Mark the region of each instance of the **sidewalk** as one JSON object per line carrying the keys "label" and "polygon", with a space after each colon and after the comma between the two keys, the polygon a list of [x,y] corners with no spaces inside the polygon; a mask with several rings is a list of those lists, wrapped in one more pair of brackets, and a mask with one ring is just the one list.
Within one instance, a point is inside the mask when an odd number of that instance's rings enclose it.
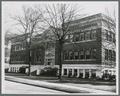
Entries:
{"label": "sidewalk", "polygon": [[7,73],[4,75],[9,76],[14,76],[19,78],[28,79],[34,80],[38,80],[42,81],[40,80],[48,81],[54,83],[72,83],[81,84],[85,84],[100,85],[116,85],[116,82],[114,81],[109,81],[97,80],[89,79],[75,78],[62,77],[62,81],[60,81],[59,82],[58,77],[53,77],[39,76],[30,76],[29,78],[29,76],[25,74],[15,73]]}
{"label": "sidewalk", "polygon": [[21,78],[17,78],[12,76],[6,76],[5,79],[11,81],[17,82],[30,85],[42,87],[50,89],[59,90],[60,91],[72,93],[85,93],[89,94],[87,93],[94,94],[107,94],[107,95],[109,94],[112,95],[110,94],[115,95],[115,93],[114,92],[104,91],[93,89],[86,88],[82,87],[78,87],[67,85],[55,83],[51,83],[43,81],[34,80],[30,80]]}

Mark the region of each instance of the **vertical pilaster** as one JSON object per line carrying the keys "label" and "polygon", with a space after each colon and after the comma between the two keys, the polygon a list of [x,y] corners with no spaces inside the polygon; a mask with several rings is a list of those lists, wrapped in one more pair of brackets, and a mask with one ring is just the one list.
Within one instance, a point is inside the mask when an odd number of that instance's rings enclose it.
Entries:
{"label": "vertical pilaster", "polygon": [[83,78],[85,78],[85,69],[83,69]]}
{"label": "vertical pilaster", "polygon": [[74,69],[72,69],[72,77],[74,74]]}
{"label": "vertical pilaster", "polygon": [[79,77],[80,72],[78,68],[77,71],[77,77]]}
{"label": "vertical pilaster", "polygon": [[89,78],[91,78],[91,69],[89,69]]}
{"label": "vertical pilaster", "polygon": [[63,77],[64,73],[64,69],[62,69],[62,74],[61,74]]}
{"label": "vertical pilaster", "polygon": [[12,71],[11,70],[10,66],[8,72]]}
{"label": "vertical pilaster", "polygon": [[67,69],[67,77],[69,73],[69,69]]}

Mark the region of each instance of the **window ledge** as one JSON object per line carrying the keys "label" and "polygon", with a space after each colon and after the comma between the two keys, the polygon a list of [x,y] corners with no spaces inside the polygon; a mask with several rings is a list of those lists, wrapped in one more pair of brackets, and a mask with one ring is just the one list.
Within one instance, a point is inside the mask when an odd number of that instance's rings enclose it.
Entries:
{"label": "window ledge", "polygon": [[96,39],[91,39],[93,40],[86,40],[73,42],[68,42],[64,44],[76,43],[88,42],[92,41],[96,41]]}
{"label": "window ledge", "polygon": [[87,59],[79,60],[75,59],[77,60],[63,60],[66,61],[95,61],[97,59]]}

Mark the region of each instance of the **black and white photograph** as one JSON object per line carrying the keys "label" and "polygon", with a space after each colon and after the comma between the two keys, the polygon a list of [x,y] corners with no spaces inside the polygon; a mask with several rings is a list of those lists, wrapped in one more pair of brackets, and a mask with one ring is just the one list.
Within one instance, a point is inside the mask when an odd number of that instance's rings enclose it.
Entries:
{"label": "black and white photograph", "polygon": [[118,44],[119,40],[118,19],[119,15],[118,14],[119,5],[118,1],[2,1],[1,4],[1,24],[2,28],[1,33],[2,43],[1,47],[2,51],[1,78],[1,86],[2,94],[9,94],[40,95],[44,94],[49,95],[87,95],[118,95],[119,91],[119,64],[119,58]]}

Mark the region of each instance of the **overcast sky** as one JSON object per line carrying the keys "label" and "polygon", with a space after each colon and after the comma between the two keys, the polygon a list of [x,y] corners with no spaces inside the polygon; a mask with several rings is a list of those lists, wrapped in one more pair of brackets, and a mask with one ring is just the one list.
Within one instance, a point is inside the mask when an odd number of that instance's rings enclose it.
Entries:
{"label": "overcast sky", "polygon": [[[52,4],[53,3],[62,3],[60,2],[40,2],[36,1],[32,2],[28,1],[30,2],[24,1],[25,2],[11,1],[9,2],[5,1],[3,2],[2,0],[2,26],[4,33],[6,30],[10,30],[10,31],[15,33],[17,32],[16,27],[13,25],[14,23],[13,19],[12,21],[10,17],[13,16],[18,15],[22,15],[22,6],[32,6],[38,4],[40,4],[40,6],[44,6],[44,4],[48,3]],[[70,3],[74,4],[78,4],[78,6],[81,6],[79,7],[85,9],[81,11],[81,14],[91,14],[89,15],[93,14],[102,13],[106,14],[106,13],[105,9],[107,8],[111,15],[112,14],[113,14],[114,7],[116,11],[116,16],[118,16],[118,2],[116,1],[117,2],[109,1],[110,2],[106,1],[108,2],[102,1],[104,2],[100,1],[94,2],[95,1],[85,2],[81,1],[77,2],[78,1],[74,2],[69,2]],[[68,1],[66,2],[67,3],[68,3]]]}

